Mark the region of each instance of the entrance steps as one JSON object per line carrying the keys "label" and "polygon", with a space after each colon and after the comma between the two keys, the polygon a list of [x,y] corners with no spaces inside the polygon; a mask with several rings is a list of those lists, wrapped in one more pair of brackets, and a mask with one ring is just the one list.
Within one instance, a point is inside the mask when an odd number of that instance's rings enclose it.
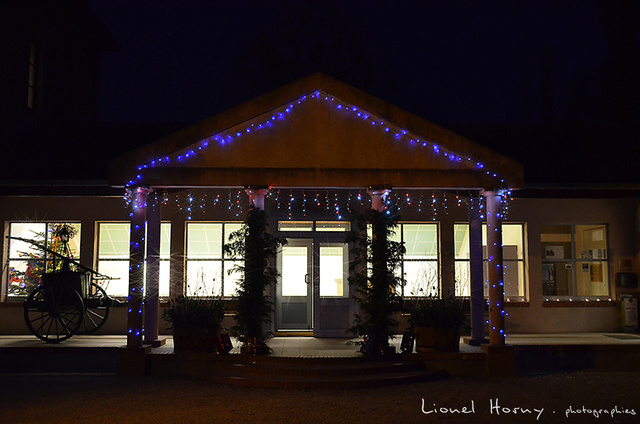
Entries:
{"label": "entrance steps", "polygon": [[199,354],[151,355],[151,373],[155,375],[164,375],[176,373],[191,375],[196,378],[216,383],[237,386],[271,388],[353,388],[402,384],[446,378],[449,374],[439,369],[428,368],[422,361],[404,360],[399,356],[392,359],[374,360],[362,357],[339,357],[335,358],[258,356],[239,354],[223,355]]}

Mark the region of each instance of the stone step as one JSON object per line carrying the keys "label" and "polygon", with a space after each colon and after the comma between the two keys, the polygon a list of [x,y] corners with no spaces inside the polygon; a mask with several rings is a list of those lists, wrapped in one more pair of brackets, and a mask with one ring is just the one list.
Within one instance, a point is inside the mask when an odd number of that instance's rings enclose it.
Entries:
{"label": "stone step", "polygon": [[234,386],[289,389],[298,388],[334,388],[338,389],[372,387],[413,383],[417,382],[438,380],[448,377],[447,373],[437,370],[422,369],[418,370],[364,374],[326,375],[319,375],[314,372],[291,375],[282,375],[276,376],[271,374],[259,375],[246,375],[221,372],[208,374],[196,375],[197,378],[220,384],[226,384]]}

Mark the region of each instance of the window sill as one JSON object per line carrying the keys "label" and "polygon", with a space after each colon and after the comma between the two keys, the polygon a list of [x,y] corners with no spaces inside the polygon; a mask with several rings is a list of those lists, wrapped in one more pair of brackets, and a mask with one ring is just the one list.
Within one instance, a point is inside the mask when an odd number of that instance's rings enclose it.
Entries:
{"label": "window sill", "polygon": [[544,300],[542,306],[545,307],[564,307],[562,308],[571,307],[618,307],[618,302],[614,300],[600,300],[596,299],[590,300],[581,299],[577,300],[559,300]]}

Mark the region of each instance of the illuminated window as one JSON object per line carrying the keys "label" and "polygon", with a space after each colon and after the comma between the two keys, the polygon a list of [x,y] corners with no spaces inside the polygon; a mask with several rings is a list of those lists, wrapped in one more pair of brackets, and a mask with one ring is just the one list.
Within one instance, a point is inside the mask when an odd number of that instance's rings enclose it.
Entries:
{"label": "illuminated window", "polygon": [[[524,237],[525,225],[518,223],[502,223],[503,252],[504,290],[505,297],[514,300],[525,300],[526,256],[524,250]],[[454,235],[456,296],[470,296],[470,281],[469,228],[469,224],[454,224]],[[488,262],[486,250],[487,241],[486,224],[482,225],[483,259],[483,278],[484,296],[488,297],[487,271]]]}
{"label": "illuminated window", "polygon": [[[46,272],[52,272],[60,267],[62,261],[58,257],[28,242],[10,238],[9,240],[7,297],[28,296],[40,283],[42,274]],[[62,249],[62,245],[59,239],[55,237],[55,229],[62,223],[9,223],[9,236],[27,240],[31,240],[48,249],[61,254],[66,254]],[[80,247],[81,228],[79,223],[65,223],[77,230],[75,235],[69,242],[69,252],[74,260],[79,261],[80,257]]]}
{"label": "illuminated window", "polygon": [[188,222],[187,227],[186,294],[201,296],[235,296],[237,289],[237,283],[240,276],[232,271],[235,265],[240,264],[239,258],[232,258],[224,254],[223,245],[229,242],[229,235],[241,228],[242,223]]}
{"label": "illuminated window", "polygon": [[[130,231],[130,222],[103,222],[98,224],[97,272],[115,279],[99,281],[109,296],[127,296],[129,287]],[[169,297],[170,253],[170,223],[161,223],[160,257],[159,270],[159,296]]]}
{"label": "illuminated window", "polygon": [[398,226],[392,240],[404,242],[406,251],[401,264],[401,271],[406,281],[403,292],[404,297],[419,296],[439,296],[439,267],[438,263],[439,241],[439,227],[437,223],[421,223],[417,224],[403,223]]}
{"label": "illuminated window", "polygon": [[610,297],[607,239],[607,230],[605,225],[546,225],[541,227],[541,242],[543,295],[553,298],[568,298],[575,297],[579,298],[600,297],[606,298]]}

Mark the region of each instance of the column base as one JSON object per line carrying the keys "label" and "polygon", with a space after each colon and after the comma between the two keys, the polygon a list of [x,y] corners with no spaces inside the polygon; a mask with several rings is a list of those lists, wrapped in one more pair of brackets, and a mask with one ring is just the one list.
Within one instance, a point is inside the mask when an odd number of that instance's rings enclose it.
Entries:
{"label": "column base", "polygon": [[482,345],[482,351],[487,354],[487,375],[491,377],[511,377],[516,375],[515,356],[515,347],[511,345],[491,346],[493,345]]}
{"label": "column base", "polygon": [[117,376],[131,376],[140,377],[148,375],[150,366],[147,357],[151,350],[150,346],[137,348],[127,347],[120,349],[118,356],[117,371]]}
{"label": "column base", "polygon": [[468,345],[473,346],[479,346],[484,345],[489,343],[489,339],[485,338],[481,339],[479,339],[471,337],[463,337],[463,342]]}

